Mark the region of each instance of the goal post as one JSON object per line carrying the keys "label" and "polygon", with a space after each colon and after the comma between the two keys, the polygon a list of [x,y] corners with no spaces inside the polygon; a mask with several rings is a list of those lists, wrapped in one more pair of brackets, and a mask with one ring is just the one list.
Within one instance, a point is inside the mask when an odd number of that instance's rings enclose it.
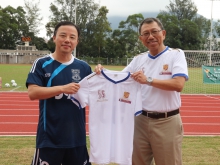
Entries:
{"label": "goal post", "polygon": [[134,59],[132,58],[127,58],[127,65],[131,64],[129,63]]}

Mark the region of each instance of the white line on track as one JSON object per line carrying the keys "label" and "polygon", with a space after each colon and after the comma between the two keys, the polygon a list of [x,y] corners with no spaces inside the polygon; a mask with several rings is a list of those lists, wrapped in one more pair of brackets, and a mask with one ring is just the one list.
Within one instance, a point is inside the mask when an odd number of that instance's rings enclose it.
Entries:
{"label": "white line on track", "polygon": [[0,122],[0,124],[31,124],[35,125],[39,122]]}
{"label": "white line on track", "polygon": [[[180,106],[180,111],[182,107],[183,108],[184,107],[185,110],[187,108],[188,110],[188,107],[191,108],[195,107],[197,110],[199,108],[204,109],[204,108],[208,109],[215,108],[219,108],[220,107],[220,103],[218,106],[212,105],[214,106],[205,106],[203,103],[202,105],[201,104],[197,105],[186,105],[181,107]],[[210,105],[209,103],[208,105]],[[199,106],[200,105],[202,106]]]}
{"label": "white line on track", "polygon": [[182,116],[181,114],[181,117],[192,118],[220,118],[220,116]]}
{"label": "white line on track", "polygon": [[205,137],[209,136],[213,137],[216,136],[220,136],[220,133],[219,132],[213,133],[204,133],[190,132],[184,132],[184,136],[193,136],[193,137],[197,136],[201,136]]}
{"label": "white line on track", "polygon": [[38,115],[0,115],[0,117],[27,117],[36,116],[40,116]]}
{"label": "white line on track", "polygon": [[38,109],[19,109],[15,108],[17,109],[0,109],[0,111],[6,110],[9,111],[38,111]]}
{"label": "white line on track", "polygon": [[217,126],[215,125],[220,126],[220,123],[183,123],[183,125],[210,125]]}
{"label": "white line on track", "polygon": [[[32,135],[36,135],[36,132],[0,132],[0,134],[0,136],[26,136],[27,135],[28,136]],[[1,134],[5,134],[3,135],[1,135]],[[18,134],[19,134],[20,135],[18,135]]]}
{"label": "white line on track", "polygon": [[[37,122],[0,122],[0,124],[34,124],[35,125],[39,123]],[[88,122],[85,123],[88,124]]]}
{"label": "white line on track", "polygon": [[220,110],[180,110],[180,112],[210,112],[208,113],[215,112],[220,112]]}
{"label": "white line on track", "polygon": [[29,104],[31,105],[29,105],[25,104],[27,105],[16,104],[12,103],[14,104],[9,103],[11,104],[0,104],[1,106],[5,105],[6,106],[11,106],[9,105],[15,106],[19,106],[26,107],[27,106],[38,107],[38,105]]}

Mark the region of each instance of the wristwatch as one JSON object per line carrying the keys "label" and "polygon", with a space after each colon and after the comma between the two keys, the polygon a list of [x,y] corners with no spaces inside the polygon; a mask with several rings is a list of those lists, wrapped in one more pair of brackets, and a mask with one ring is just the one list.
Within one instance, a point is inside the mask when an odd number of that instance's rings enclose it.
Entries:
{"label": "wristwatch", "polygon": [[147,83],[147,85],[151,86],[152,82],[153,82],[153,78],[151,77],[147,77],[146,81]]}

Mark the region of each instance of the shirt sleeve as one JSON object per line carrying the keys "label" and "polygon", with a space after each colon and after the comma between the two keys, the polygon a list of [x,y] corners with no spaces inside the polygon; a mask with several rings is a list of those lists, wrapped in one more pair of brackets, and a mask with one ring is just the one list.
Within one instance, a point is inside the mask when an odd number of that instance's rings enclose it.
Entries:
{"label": "shirt sleeve", "polygon": [[185,77],[186,80],[188,80],[188,71],[187,64],[184,52],[181,50],[179,50],[177,54],[175,56],[174,60],[175,60],[173,64],[174,64],[173,66],[172,75],[173,73],[172,77],[181,76],[181,77]]}
{"label": "shirt sleeve", "polygon": [[26,86],[28,89],[28,85],[31,84],[35,84],[39,86],[46,86],[44,79],[45,77],[42,67],[42,65],[40,61],[36,60],[33,65],[28,75],[26,82]]}
{"label": "shirt sleeve", "polygon": [[79,82],[80,88],[76,94],[72,94],[70,98],[71,98],[72,102],[74,103],[81,109],[87,106],[88,105],[89,95],[89,84],[88,77],[90,76],[88,76],[86,77]]}

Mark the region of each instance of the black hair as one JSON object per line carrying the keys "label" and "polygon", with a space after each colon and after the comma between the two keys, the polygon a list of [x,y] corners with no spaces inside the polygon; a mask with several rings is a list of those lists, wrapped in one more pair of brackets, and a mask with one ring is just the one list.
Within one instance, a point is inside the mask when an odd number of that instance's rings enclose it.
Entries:
{"label": "black hair", "polygon": [[69,21],[62,21],[60,22],[55,26],[54,33],[53,35],[56,36],[57,30],[58,30],[60,26],[68,26],[66,25],[74,26],[76,28],[78,35],[78,39],[80,36],[80,30],[78,26],[73,23]]}
{"label": "black hair", "polygon": [[156,22],[161,29],[162,30],[164,30],[163,24],[161,22],[158,18],[148,18],[144,19],[140,24],[139,29],[139,34],[141,34],[141,28],[143,24],[151,24],[152,22]]}

